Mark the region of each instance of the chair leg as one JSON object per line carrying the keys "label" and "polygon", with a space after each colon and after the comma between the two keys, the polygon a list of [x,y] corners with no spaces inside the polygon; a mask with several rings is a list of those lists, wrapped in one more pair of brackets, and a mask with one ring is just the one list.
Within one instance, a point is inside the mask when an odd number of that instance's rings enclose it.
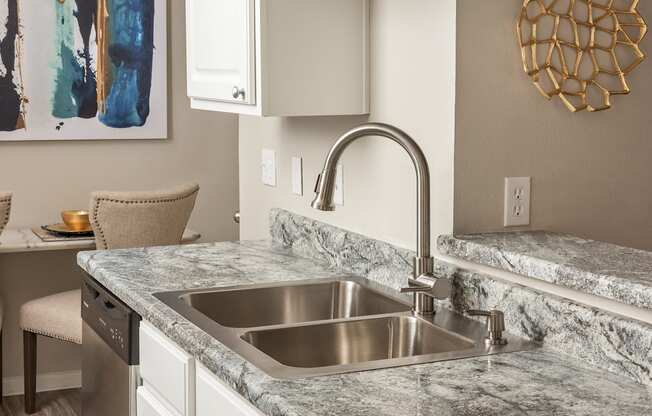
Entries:
{"label": "chair leg", "polygon": [[0,404],[2,403],[3,399],[3,338],[2,333],[3,335],[2,329],[0,329]]}
{"label": "chair leg", "polygon": [[37,353],[37,335],[27,331],[23,331],[24,345],[24,374],[25,406],[25,412],[28,414],[32,414],[36,412],[36,375]]}

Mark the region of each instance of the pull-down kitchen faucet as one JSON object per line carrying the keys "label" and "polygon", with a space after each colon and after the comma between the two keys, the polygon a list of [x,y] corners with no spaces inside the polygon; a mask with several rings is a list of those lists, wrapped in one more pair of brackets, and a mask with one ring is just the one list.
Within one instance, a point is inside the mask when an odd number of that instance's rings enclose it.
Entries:
{"label": "pull-down kitchen faucet", "polygon": [[414,260],[414,276],[408,280],[409,286],[400,290],[405,293],[414,293],[414,311],[421,315],[431,315],[435,312],[434,299],[445,299],[449,297],[451,292],[451,285],[449,279],[434,277],[434,260],[430,252],[430,175],[427,161],[422,151],[416,142],[404,132],[397,128],[389,125],[377,123],[368,123],[355,128],[341,136],[328,153],[323,171],[318,178],[315,190],[316,196],[312,203],[312,207],[322,211],[334,211],[336,206],[333,202],[334,186],[338,161],[346,148],[357,139],[368,136],[379,136],[387,138],[399,144],[409,155],[415,167],[417,183],[417,254]]}

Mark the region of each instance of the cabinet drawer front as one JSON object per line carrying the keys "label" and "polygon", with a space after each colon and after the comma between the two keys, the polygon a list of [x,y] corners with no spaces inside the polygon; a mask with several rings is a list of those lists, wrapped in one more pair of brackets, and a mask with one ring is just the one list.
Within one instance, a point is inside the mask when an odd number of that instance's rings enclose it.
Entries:
{"label": "cabinet drawer front", "polygon": [[153,389],[183,416],[194,416],[194,370],[194,359],[169,340],[160,332],[144,321],[140,327],[140,372],[147,385]]}
{"label": "cabinet drawer front", "polygon": [[219,416],[223,415],[234,416],[263,416],[263,414],[237,393],[230,388],[227,384],[218,379],[205,368],[198,366],[197,370],[196,391],[197,395],[196,412],[196,416]]}
{"label": "cabinet drawer front", "polygon": [[[244,104],[255,104],[256,95],[255,88],[255,0],[186,0],[188,95],[193,98],[230,102]],[[234,95],[234,89],[243,93]]]}
{"label": "cabinet drawer front", "polygon": [[139,387],[137,390],[137,416],[176,416],[171,412],[145,387]]}

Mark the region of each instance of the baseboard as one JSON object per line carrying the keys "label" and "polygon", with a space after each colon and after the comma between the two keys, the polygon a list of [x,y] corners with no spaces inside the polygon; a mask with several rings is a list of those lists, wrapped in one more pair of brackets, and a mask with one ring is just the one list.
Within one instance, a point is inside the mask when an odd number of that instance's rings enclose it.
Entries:
{"label": "baseboard", "polygon": [[[52,391],[79,388],[81,387],[81,370],[76,371],[71,371],[47,373],[38,375],[36,388],[38,392]],[[24,379],[21,375],[17,377],[8,377],[3,379],[3,392],[5,396],[23,395],[24,391]]]}

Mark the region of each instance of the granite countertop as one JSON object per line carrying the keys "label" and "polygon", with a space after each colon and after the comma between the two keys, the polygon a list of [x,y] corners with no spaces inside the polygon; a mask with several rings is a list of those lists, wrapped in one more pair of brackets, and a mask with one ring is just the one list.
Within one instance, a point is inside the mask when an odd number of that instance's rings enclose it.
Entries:
{"label": "granite countertop", "polygon": [[438,248],[441,253],[473,262],[498,268],[526,276],[639,307],[652,309],[652,252],[634,249],[597,241],[584,239],[570,235],[539,231],[505,232],[452,236],[441,236],[438,241]]}
{"label": "granite countertop", "polygon": [[335,277],[344,274],[313,260],[296,257],[288,250],[263,241],[255,242],[224,243],[80,253],[77,263],[144,318],[158,328],[267,415],[276,416],[345,415],[405,416],[446,415],[474,416],[537,415],[611,415],[646,416],[652,414],[652,393],[645,387],[620,376],[590,368],[571,358],[544,349],[532,351],[349,374],[289,381],[272,379],[156,299],[152,294],[160,291]]}

